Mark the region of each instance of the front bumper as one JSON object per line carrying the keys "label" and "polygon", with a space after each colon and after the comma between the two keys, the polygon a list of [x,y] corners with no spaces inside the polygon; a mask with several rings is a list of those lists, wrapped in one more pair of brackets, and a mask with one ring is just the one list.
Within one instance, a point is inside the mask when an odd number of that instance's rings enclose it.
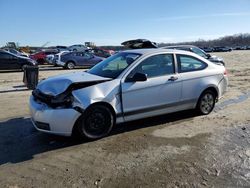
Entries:
{"label": "front bumper", "polygon": [[56,108],[56,109],[48,107],[45,103],[41,103],[37,101],[35,101],[33,96],[31,96],[30,99],[30,104],[29,104],[32,122],[35,128],[40,131],[48,133],[66,136],[71,136],[74,125],[76,121],[79,117],[82,114],[77,111],[71,108]]}

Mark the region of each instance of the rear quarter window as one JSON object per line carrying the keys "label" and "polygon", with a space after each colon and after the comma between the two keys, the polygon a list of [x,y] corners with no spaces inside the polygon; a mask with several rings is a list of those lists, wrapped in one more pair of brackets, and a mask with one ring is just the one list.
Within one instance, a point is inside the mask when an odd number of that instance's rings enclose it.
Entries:
{"label": "rear quarter window", "polygon": [[179,72],[188,72],[197,71],[205,69],[208,65],[204,62],[194,57],[187,55],[182,55],[178,54],[177,56],[178,66]]}

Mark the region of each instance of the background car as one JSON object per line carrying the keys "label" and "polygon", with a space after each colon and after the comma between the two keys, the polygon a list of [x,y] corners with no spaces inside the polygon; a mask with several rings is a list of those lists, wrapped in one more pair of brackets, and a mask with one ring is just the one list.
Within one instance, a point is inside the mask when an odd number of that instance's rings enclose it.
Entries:
{"label": "background car", "polygon": [[91,67],[100,62],[104,59],[104,58],[96,56],[90,53],[84,52],[71,52],[61,55],[60,59],[61,60],[57,62],[57,66],[58,65],[68,69],[72,69],[76,66],[78,66]]}
{"label": "background car", "polygon": [[157,44],[154,42],[149,41],[151,40],[143,39],[136,39],[132,40],[129,40],[122,43],[120,44],[123,45],[127,48],[131,49],[135,49],[150,48],[158,48]]}
{"label": "background car", "polygon": [[91,48],[93,49],[89,49],[85,51],[88,52],[100,57],[106,58],[112,55],[108,52],[102,49],[98,48]]}
{"label": "background car", "polygon": [[18,50],[11,48],[4,48],[4,50],[9,52],[18,56],[21,56],[28,57],[28,55],[18,51]]}
{"label": "background car", "polygon": [[180,50],[189,51],[194,53],[206,59],[207,59],[212,62],[221,64],[225,65],[225,64],[222,58],[220,58],[214,55],[212,56],[209,54],[205,52],[201,49],[195,46],[191,45],[178,45],[176,46],[171,46],[161,47],[164,49],[176,49]]}
{"label": "background car", "polygon": [[35,66],[36,64],[37,63],[33,60],[29,58],[21,56],[18,56],[16,55],[3,50],[0,50],[0,70],[13,69],[23,69],[25,65]]}
{"label": "background car", "polygon": [[224,47],[214,47],[213,53],[214,52],[231,52],[232,50],[232,48]]}
{"label": "background car", "polygon": [[85,45],[80,44],[76,44],[76,45],[69,46],[68,49],[70,51],[77,52],[75,51],[82,52],[88,49]]}
{"label": "background car", "polygon": [[51,55],[51,54],[53,55],[58,53],[59,51],[55,49],[49,49],[51,50],[46,50],[40,51],[36,53],[30,55],[29,57],[34,60],[36,60],[38,64],[45,64],[49,62],[46,60],[47,55]]}
{"label": "background car", "polygon": [[66,46],[55,46],[54,49],[57,49],[59,52],[64,51],[69,51],[68,47]]}
{"label": "background car", "polygon": [[201,49],[207,53],[213,52],[214,50],[214,48],[210,47],[204,47]]}
{"label": "background car", "polygon": [[61,60],[61,56],[67,53],[71,53],[68,51],[62,51],[54,55],[52,62],[53,65],[56,66],[62,66],[59,64],[62,64]]}

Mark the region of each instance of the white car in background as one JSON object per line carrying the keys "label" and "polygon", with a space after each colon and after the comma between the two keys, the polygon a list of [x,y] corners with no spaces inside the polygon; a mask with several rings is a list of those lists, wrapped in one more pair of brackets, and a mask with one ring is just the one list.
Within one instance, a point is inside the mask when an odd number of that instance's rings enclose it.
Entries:
{"label": "white car in background", "polygon": [[46,61],[50,64],[54,65],[53,61],[55,56],[54,54],[48,54],[50,55],[46,55]]}
{"label": "white car in background", "polygon": [[88,49],[89,48],[84,45],[80,44],[76,44],[76,45],[69,46],[68,49],[70,51],[75,51],[73,52],[79,51],[77,52],[82,52]]}
{"label": "white car in background", "polygon": [[65,62],[61,62],[61,56],[64,54],[69,53],[69,51],[62,51],[54,55],[52,62],[53,65],[58,66],[62,66],[62,63],[65,64],[63,63]]}
{"label": "white car in background", "polygon": [[118,53],[97,64],[87,72],[76,72],[52,77],[40,82],[30,98],[30,108],[32,121],[36,129],[48,133],[69,136],[76,130],[80,135],[89,139],[97,139],[106,136],[111,130],[115,123],[120,123],[148,117],[190,109],[196,109],[199,114],[207,115],[212,111],[216,102],[223,95],[227,88],[228,82],[227,72],[224,66],[215,64],[204,58],[191,52],[169,49],[142,49],[138,50],[130,50]]}

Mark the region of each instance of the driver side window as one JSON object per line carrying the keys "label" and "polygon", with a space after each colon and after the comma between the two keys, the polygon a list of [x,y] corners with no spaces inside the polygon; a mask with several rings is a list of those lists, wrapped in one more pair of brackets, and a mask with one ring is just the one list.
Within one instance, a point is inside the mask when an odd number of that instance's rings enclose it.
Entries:
{"label": "driver side window", "polygon": [[158,54],[160,55],[156,55],[149,57],[141,62],[135,69],[132,74],[135,73],[142,73],[147,75],[147,78],[149,78],[161,76],[165,75],[174,74],[174,64],[173,55],[171,54]]}

